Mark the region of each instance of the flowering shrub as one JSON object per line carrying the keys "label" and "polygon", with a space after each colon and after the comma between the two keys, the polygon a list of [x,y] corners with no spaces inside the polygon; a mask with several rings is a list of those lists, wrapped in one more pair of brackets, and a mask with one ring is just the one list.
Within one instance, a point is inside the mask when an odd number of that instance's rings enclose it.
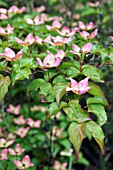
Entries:
{"label": "flowering shrub", "polygon": [[[86,137],[90,140],[94,138],[102,150],[102,154],[104,154],[104,134],[101,126],[105,124],[107,119],[105,108],[108,104],[101,87],[104,82],[101,68],[104,64],[112,62],[112,48],[106,49],[101,44],[96,38],[99,30],[94,22],[86,23],[79,21],[76,27],[70,28],[65,25],[65,21],[60,17],[46,15],[35,12],[31,15],[24,13],[26,8],[24,7],[20,8],[13,6],[8,9],[0,8],[0,14],[1,23],[0,32],[1,37],[0,42],[0,101],[1,105],[0,124],[0,161],[1,159],[0,166],[4,169],[30,169],[35,170],[36,166],[40,168],[41,162],[44,162],[44,169],[49,165],[53,170],[66,169],[68,165],[66,162],[59,162],[55,157],[57,154],[70,156],[71,158],[74,149],[76,160],[79,160],[79,153],[82,142]],[[8,93],[8,89],[14,90],[18,83],[22,86],[26,79],[28,79],[27,83],[24,86],[24,91],[21,99],[25,98],[25,91],[27,92],[26,96],[36,103],[35,107],[30,105],[26,106],[21,101],[15,105],[14,101],[10,99],[10,90]],[[50,157],[47,146],[53,145],[55,142],[55,147],[50,148],[49,152],[53,152],[53,158]],[[66,151],[59,153],[62,145]],[[9,100],[8,98],[9,107],[5,103],[9,94]],[[95,56],[99,57],[98,62],[95,62]],[[73,150],[70,151],[71,143],[73,144]],[[57,125],[59,119],[61,123],[58,128]],[[37,152],[41,152],[39,158],[37,156]],[[56,124],[50,123],[55,121],[57,122]],[[18,95],[14,97],[18,99]],[[48,161],[52,159],[52,163]],[[31,155],[26,155],[26,152]]]}

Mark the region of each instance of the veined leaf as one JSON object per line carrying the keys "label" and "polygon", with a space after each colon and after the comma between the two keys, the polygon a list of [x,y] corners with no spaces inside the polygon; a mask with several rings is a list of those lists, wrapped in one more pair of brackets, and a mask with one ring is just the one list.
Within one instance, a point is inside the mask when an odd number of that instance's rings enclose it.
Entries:
{"label": "veined leaf", "polygon": [[82,142],[85,137],[86,139],[86,135],[84,129],[84,124],[82,123],[80,124],[76,122],[72,122],[69,127],[68,129],[69,137],[70,140],[74,146],[75,151],[76,155],[76,159],[78,159],[78,155],[81,145]]}
{"label": "veined leaf", "polygon": [[11,80],[10,82],[10,77],[6,76],[5,78],[4,76],[0,74],[0,103],[2,101],[5,95],[8,91],[8,85],[9,87]]}
{"label": "veined leaf", "polygon": [[86,121],[91,119],[88,113],[83,110],[80,105],[78,100],[73,100],[69,102],[67,106],[63,108],[64,112],[69,116],[70,120],[75,121],[79,123]]}
{"label": "veined leaf", "polygon": [[92,135],[96,141],[99,145],[101,149],[103,154],[104,154],[104,134],[101,128],[98,124],[93,121],[88,121],[86,122],[85,123],[86,127]]}

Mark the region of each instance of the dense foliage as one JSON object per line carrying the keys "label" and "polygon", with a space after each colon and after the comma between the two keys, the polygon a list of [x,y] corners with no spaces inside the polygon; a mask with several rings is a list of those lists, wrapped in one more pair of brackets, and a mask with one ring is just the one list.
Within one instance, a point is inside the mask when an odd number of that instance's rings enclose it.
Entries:
{"label": "dense foliage", "polygon": [[[74,2],[70,5],[68,10],[64,5],[64,9],[60,7],[59,11],[64,16],[49,13],[50,6],[47,11],[47,6],[41,6],[37,8],[35,2],[27,5],[27,9],[24,7],[11,6],[6,8],[0,7],[0,14],[1,23],[0,30],[0,103],[1,107],[0,118],[0,167],[2,170],[29,169],[33,170],[38,169],[69,170],[80,167],[76,164],[82,164],[88,167],[90,163],[83,155],[80,151],[82,145],[84,151],[88,144],[90,149],[93,138],[99,146],[102,152],[100,158],[108,152],[104,148],[104,133],[101,126],[106,123],[107,119],[105,108],[109,107],[103,91],[105,82],[103,76],[105,76],[104,70],[106,65],[112,65],[113,60],[112,55],[113,51],[112,44],[113,38],[110,32],[111,27],[107,31],[109,21],[111,16],[112,10],[111,2],[107,3],[110,13],[105,12],[105,1],[101,5],[98,1],[94,3],[89,2],[86,6],[83,2],[77,4],[76,14],[71,8]],[[56,3],[55,12],[59,10]],[[95,144],[95,150],[98,151],[98,146]],[[108,31],[108,36],[102,33]],[[102,18],[103,28],[100,24]],[[106,159],[109,159],[109,154],[107,154]],[[43,13],[45,11],[48,13]],[[68,19],[66,20],[67,15]]]}

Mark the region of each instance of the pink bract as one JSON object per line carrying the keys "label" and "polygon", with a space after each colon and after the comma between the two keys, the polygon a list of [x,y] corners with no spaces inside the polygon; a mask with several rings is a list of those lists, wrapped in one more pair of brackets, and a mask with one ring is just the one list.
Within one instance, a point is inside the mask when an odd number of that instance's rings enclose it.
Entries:
{"label": "pink bract", "polygon": [[80,95],[84,94],[91,89],[90,88],[88,85],[88,80],[89,78],[88,77],[86,78],[85,79],[80,81],[81,82],[78,82],[73,79],[71,79],[70,87],[68,87],[67,86],[66,91],[72,91],[78,95]]}
{"label": "pink bract", "polygon": [[60,30],[62,31],[58,30],[56,31],[62,36],[71,37],[76,34],[77,28],[72,29],[72,31],[66,26],[65,26]]}
{"label": "pink bract", "polygon": [[20,155],[26,150],[23,148],[21,148],[19,143],[17,143],[14,149],[10,148],[8,148],[9,154],[12,155]]}
{"label": "pink bract", "polygon": [[85,30],[91,30],[97,27],[96,26],[93,22],[91,22],[87,23],[89,24],[85,24],[81,21],[79,21],[78,24],[80,29]]}
{"label": "pink bract", "polygon": [[62,59],[60,58],[56,58],[54,57],[56,56],[51,53],[50,53],[44,58],[43,63],[40,58],[36,58],[38,63],[39,64],[41,68],[49,68],[56,67],[61,63]]}
{"label": "pink bract", "polygon": [[46,28],[49,30],[56,30],[60,28],[61,28],[62,24],[60,24],[60,22],[56,20],[57,21],[53,21],[52,26],[48,25],[46,25]]}
{"label": "pink bract", "polygon": [[20,110],[21,106],[20,104],[16,106],[13,106],[11,103],[8,108],[5,110],[9,113],[13,113],[12,114],[18,115]]}
{"label": "pink bract", "polygon": [[92,44],[90,43],[85,44],[82,48],[81,48],[74,44],[72,45],[72,49],[74,50],[70,50],[71,53],[79,55],[82,53],[82,54],[89,53],[90,53],[92,48]]}
{"label": "pink bract", "polygon": [[86,39],[91,39],[96,37],[98,33],[98,29],[95,29],[90,35],[89,33],[85,31],[79,32],[82,37]]}
{"label": "pink bract", "polygon": [[8,149],[3,149],[0,153],[0,160],[8,160],[7,153],[8,155]]}
{"label": "pink bract", "polygon": [[5,53],[0,53],[0,56],[2,56],[8,60],[9,61],[14,61],[20,59],[23,55],[23,53],[24,49],[20,50],[16,55],[15,52],[13,50],[7,47],[4,52]]}
{"label": "pink bract", "polygon": [[23,157],[22,161],[14,160],[14,164],[16,165],[19,170],[21,170],[34,166],[34,164],[29,161],[31,161],[29,156],[27,155]]}
{"label": "pink bract", "polygon": [[20,39],[16,37],[15,38],[15,39],[18,43],[19,44],[23,46],[30,46],[35,42],[35,38],[34,38],[33,34],[29,34],[29,36],[28,34],[23,42],[21,39]]}

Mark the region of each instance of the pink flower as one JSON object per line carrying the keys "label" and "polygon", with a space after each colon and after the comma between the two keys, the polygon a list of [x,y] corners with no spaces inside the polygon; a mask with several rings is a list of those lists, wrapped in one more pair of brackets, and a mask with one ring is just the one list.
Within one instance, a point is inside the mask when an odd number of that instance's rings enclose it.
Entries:
{"label": "pink flower", "polygon": [[44,21],[40,21],[40,20],[39,16],[36,16],[33,20],[29,18],[26,19],[26,22],[30,25],[40,25],[44,23]]}
{"label": "pink flower", "polygon": [[91,30],[95,28],[96,28],[96,26],[93,22],[89,22],[89,23],[85,25],[82,21],[79,21],[78,24],[80,29],[85,30]]}
{"label": "pink flower", "polygon": [[55,170],[66,170],[67,169],[66,166],[67,168],[67,163],[65,162],[61,164],[59,161],[55,160],[53,168]]}
{"label": "pink flower", "polygon": [[21,106],[20,104],[16,106],[13,106],[11,103],[8,108],[5,110],[9,113],[13,113],[12,114],[18,115],[20,110]]}
{"label": "pink flower", "polygon": [[16,165],[19,170],[21,170],[34,166],[34,164],[29,161],[31,161],[29,156],[27,155],[23,157],[22,161],[14,160],[14,164]]}
{"label": "pink flower", "polygon": [[0,20],[4,20],[8,19],[8,16],[4,14],[0,14]]}
{"label": "pink flower", "polygon": [[4,28],[0,27],[0,35],[4,36],[5,35],[13,34],[14,27],[11,27],[11,25],[9,23],[6,28],[5,30]]}
{"label": "pink flower", "polygon": [[7,14],[7,9],[4,8],[0,8],[0,13],[5,14]]}
{"label": "pink flower", "polygon": [[36,11],[40,13],[44,11],[46,10],[44,9],[46,9],[44,5],[40,5],[42,6],[36,8]]}
{"label": "pink flower", "polygon": [[73,91],[75,93],[79,95],[84,94],[88,91],[89,91],[90,87],[88,87],[88,79],[90,78],[84,78],[86,79],[79,81],[81,82],[78,82],[73,79],[71,79],[70,88],[68,87],[67,86],[66,91]]}
{"label": "pink flower", "polygon": [[18,43],[19,44],[23,46],[28,46],[32,45],[35,41],[35,39],[33,35],[34,34],[31,34],[27,35],[27,36],[23,42],[21,39],[17,38],[16,36],[15,39]]}
{"label": "pink flower", "polygon": [[15,124],[21,125],[26,123],[26,121],[22,115],[21,114],[18,118],[14,118],[13,120]]}
{"label": "pink flower", "polygon": [[0,148],[5,148],[13,144],[14,142],[14,140],[7,140],[3,138],[0,138]]}
{"label": "pink flower", "polygon": [[45,13],[42,13],[40,17],[40,20],[45,22],[53,20],[53,18],[51,16],[49,19]]}
{"label": "pink flower", "polygon": [[54,126],[52,129],[52,133],[55,137],[56,136],[60,138],[62,136],[62,132],[64,129],[65,128],[60,128],[59,130],[57,126]]}
{"label": "pink flower", "polygon": [[26,120],[26,124],[30,126],[32,128],[39,128],[41,123],[41,121],[39,120],[35,121],[31,118],[27,118]]}
{"label": "pink flower", "polygon": [[93,7],[97,7],[101,4],[100,3],[99,1],[94,2],[96,3],[88,2],[87,4],[88,6]]}
{"label": "pink flower", "polygon": [[13,132],[18,135],[22,138],[24,138],[27,134],[30,128],[28,127],[24,128],[22,127],[18,129]]}
{"label": "pink flower", "polygon": [[26,9],[26,7],[23,7],[19,9],[17,6],[11,6],[8,11],[9,15],[11,13],[16,13],[20,14],[24,12]]}
{"label": "pink flower", "polygon": [[12,155],[20,155],[26,150],[23,148],[21,148],[19,143],[17,144],[16,145],[14,149],[10,148],[8,148],[9,154]]}
{"label": "pink flower", "polygon": [[15,52],[13,50],[7,47],[4,52],[5,53],[0,53],[0,56],[2,56],[8,60],[9,61],[14,61],[20,59],[23,55],[23,53],[24,49],[20,50],[16,55]]}
{"label": "pink flower", "polygon": [[109,36],[112,41],[113,41],[113,36]]}
{"label": "pink flower", "polygon": [[54,22],[53,20],[52,26],[48,25],[46,25],[46,28],[49,30],[56,30],[60,28],[61,28],[62,24],[60,24],[60,22],[55,20]]}
{"label": "pink flower", "polygon": [[98,32],[98,29],[95,29],[90,35],[89,33],[85,31],[79,32],[81,36],[85,38],[86,39],[91,39],[97,36]]}
{"label": "pink flower", "polygon": [[72,40],[72,38],[71,37],[67,38],[63,38],[59,36],[55,36],[57,37],[52,37],[53,41],[55,46],[62,46],[62,45],[70,43]]}
{"label": "pink flower", "polygon": [[90,52],[92,48],[92,44],[90,43],[85,44],[81,49],[79,49],[81,48],[74,44],[72,46],[73,51],[71,50],[70,52],[74,54],[80,55],[81,53],[86,54],[84,53],[89,53]]}
{"label": "pink flower", "polygon": [[44,59],[42,64],[42,62],[40,58],[36,58],[38,63],[39,64],[41,68],[49,68],[56,67],[61,63],[62,59],[60,58],[56,58],[54,57],[56,56],[51,53],[49,53]]}
{"label": "pink flower", "polygon": [[8,149],[3,149],[0,153],[0,160],[8,160],[7,153],[8,155]]}
{"label": "pink flower", "polygon": [[65,26],[60,30],[62,31],[58,30],[56,31],[62,36],[72,37],[72,36],[76,34],[77,28],[72,29],[72,31],[66,26]]}

